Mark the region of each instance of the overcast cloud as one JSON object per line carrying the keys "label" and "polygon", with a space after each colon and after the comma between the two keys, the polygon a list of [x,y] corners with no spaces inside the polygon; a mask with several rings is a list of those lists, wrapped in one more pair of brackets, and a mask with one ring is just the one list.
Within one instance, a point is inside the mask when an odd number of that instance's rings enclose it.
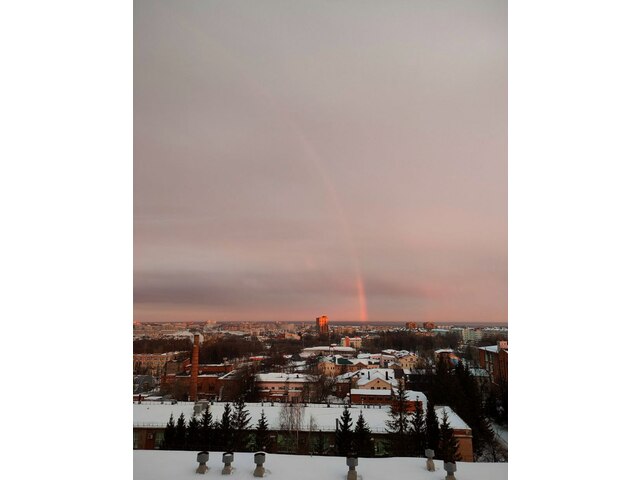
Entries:
{"label": "overcast cloud", "polygon": [[324,313],[334,320],[477,322],[507,321],[507,1],[361,1],[135,1],[134,10],[134,309],[135,320],[310,320]]}

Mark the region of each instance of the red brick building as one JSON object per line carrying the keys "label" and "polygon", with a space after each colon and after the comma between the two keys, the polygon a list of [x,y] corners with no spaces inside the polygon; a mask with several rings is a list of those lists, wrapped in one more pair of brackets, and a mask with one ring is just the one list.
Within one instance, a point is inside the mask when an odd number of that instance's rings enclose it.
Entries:
{"label": "red brick building", "polygon": [[484,347],[478,347],[478,362],[480,367],[488,371],[493,384],[498,384],[507,382],[508,378],[508,343],[505,341],[500,341],[497,345]]}

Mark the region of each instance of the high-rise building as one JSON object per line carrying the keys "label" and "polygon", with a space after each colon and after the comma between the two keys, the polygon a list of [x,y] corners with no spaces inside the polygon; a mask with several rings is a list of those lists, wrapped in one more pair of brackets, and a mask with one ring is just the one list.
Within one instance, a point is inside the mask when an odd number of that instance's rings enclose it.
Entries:
{"label": "high-rise building", "polygon": [[329,332],[328,317],[326,316],[316,317],[316,323],[317,333],[321,335],[324,334],[328,334]]}

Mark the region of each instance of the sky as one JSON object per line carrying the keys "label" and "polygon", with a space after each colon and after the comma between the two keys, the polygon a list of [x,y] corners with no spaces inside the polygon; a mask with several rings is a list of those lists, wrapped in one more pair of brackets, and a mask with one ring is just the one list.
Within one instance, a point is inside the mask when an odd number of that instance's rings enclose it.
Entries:
{"label": "sky", "polygon": [[507,2],[486,0],[354,1],[193,1],[135,0],[134,13],[134,321],[309,321],[326,314],[330,321],[446,322],[507,322]]}

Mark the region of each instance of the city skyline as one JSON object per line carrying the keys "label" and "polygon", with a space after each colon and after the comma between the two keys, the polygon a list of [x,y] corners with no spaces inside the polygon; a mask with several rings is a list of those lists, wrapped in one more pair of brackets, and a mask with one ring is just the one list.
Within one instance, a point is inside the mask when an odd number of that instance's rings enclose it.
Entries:
{"label": "city skyline", "polygon": [[367,8],[330,2],[297,3],[261,2],[232,3],[148,2],[134,3],[134,321],[310,321],[325,313],[331,322],[507,323],[507,2],[367,2]]}

